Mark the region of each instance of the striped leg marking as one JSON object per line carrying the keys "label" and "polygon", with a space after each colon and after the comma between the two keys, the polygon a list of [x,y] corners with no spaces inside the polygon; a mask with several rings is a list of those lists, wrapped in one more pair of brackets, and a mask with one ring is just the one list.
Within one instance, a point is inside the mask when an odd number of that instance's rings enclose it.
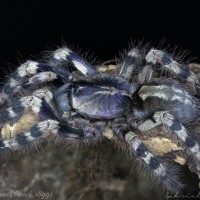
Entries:
{"label": "striped leg marking", "polygon": [[140,61],[141,61],[141,57],[139,49],[135,48],[134,48],[130,51],[129,51],[127,56],[122,64],[120,74],[119,72],[119,76],[121,76],[126,79],[129,80],[131,77],[133,73],[133,72],[137,67],[138,66]]}
{"label": "striped leg marking", "polygon": [[2,91],[0,95],[0,105],[1,105],[6,101],[10,99],[15,94],[21,91],[31,85],[36,85],[52,81],[58,78],[61,78],[64,82],[68,82],[70,74],[66,69],[48,65],[29,60],[25,63],[19,66],[19,68],[15,71],[4,85],[2,89]]}
{"label": "striped leg marking", "polygon": [[80,57],[80,56],[69,49],[70,48],[65,47],[63,48],[57,49],[53,54],[52,62],[57,65],[58,65],[63,62],[72,63],[76,69],[80,71],[83,74],[87,76],[90,75],[94,74],[96,72],[94,68],[84,59]]}
{"label": "striped leg marking", "polygon": [[143,84],[149,82],[150,82],[152,75],[153,71],[152,66],[152,64],[146,64],[141,70],[139,73],[138,78],[138,83],[142,85]]}
{"label": "striped leg marking", "polygon": [[40,116],[44,117],[45,114],[46,116],[50,107],[46,105],[50,105],[53,98],[53,96],[51,92],[49,90],[41,89],[42,90],[38,90],[33,93],[33,96],[22,97],[21,99],[14,102],[13,103],[12,107],[7,108],[0,111],[0,125],[2,125],[7,122],[11,122],[13,123],[20,118],[23,114],[24,113],[30,109],[38,116]]}
{"label": "striped leg marking", "polygon": [[158,63],[162,65],[161,66],[168,70],[180,78],[185,80],[188,82],[192,83],[193,85],[199,82],[195,74],[189,70],[189,69],[186,65],[182,64],[179,63],[172,59],[170,55],[167,53],[161,50],[159,50],[152,48],[148,53],[145,58],[146,62],[151,64],[154,65]]}
{"label": "striped leg marking", "polygon": [[41,141],[38,139],[44,138],[50,134],[58,136],[65,138],[77,139],[81,139],[84,135],[83,131],[79,129],[74,128],[67,125],[61,124],[60,122],[53,120],[47,120],[42,122],[41,122],[31,128],[30,131],[24,133],[20,133],[14,138],[7,139],[3,140],[0,140],[0,153],[5,151],[6,150],[10,150],[12,151],[20,149],[20,147],[24,147],[23,146],[35,141],[36,142]]}
{"label": "striped leg marking", "polygon": [[164,124],[176,134],[183,144],[183,147],[194,157],[198,160],[198,166],[200,166],[200,147],[197,141],[191,137],[186,129],[179,121],[175,119],[173,115],[172,115],[166,111],[158,111],[160,112],[156,112],[153,116],[152,119],[148,119],[141,124],[139,125],[138,129],[142,132],[150,130],[161,124]]}
{"label": "striped leg marking", "polygon": [[52,72],[41,72],[37,74],[30,78],[26,84],[27,85],[37,85],[45,83],[50,82],[58,78],[57,76],[58,75]]}
{"label": "striped leg marking", "polygon": [[38,74],[36,73],[43,72],[52,72],[63,78],[64,80],[68,80],[69,76],[70,76],[70,72],[67,70],[63,68],[59,67],[51,66],[44,63],[40,63],[35,61],[28,60],[27,62],[21,65],[20,66],[13,75],[17,78],[15,79],[31,78],[29,77]]}
{"label": "striped leg marking", "polygon": [[134,132],[129,132],[125,134],[125,139],[126,141],[129,145],[133,154],[141,160],[143,161],[150,171],[152,171],[156,178],[157,177],[167,188],[167,189],[173,192],[177,191],[178,190],[182,187],[182,185],[179,181],[177,176],[175,174],[171,174],[171,173],[167,167],[155,156],[151,153],[148,149],[137,136]]}

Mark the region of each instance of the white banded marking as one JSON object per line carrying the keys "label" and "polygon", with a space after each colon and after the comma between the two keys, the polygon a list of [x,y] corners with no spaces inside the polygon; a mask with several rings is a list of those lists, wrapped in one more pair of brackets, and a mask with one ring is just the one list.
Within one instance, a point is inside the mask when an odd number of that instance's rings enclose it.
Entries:
{"label": "white banded marking", "polygon": [[194,82],[199,83],[197,76],[192,72],[190,70],[191,74],[187,77],[187,81],[190,82]]}
{"label": "white banded marking", "polygon": [[171,87],[164,85],[161,85],[157,86],[142,86],[139,92],[139,95],[144,102],[148,97],[157,97],[163,99],[167,101],[168,100],[174,101],[177,100],[183,102],[183,103],[188,105],[189,103],[190,105],[194,104],[192,97],[184,90],[184,92],[180,92],[180,89],[176,89],[175,87]]}
{"label": "white banded marking", "polygon": [[132,50],[128,52],[128,56],[136,58],[140,57],[139,50],[137,49],[132,49]]}
{"label": "white banded marking", "polygon": [[183,142],[185,142],[187,138],[188,137],[189,137],[187,133],[187,132],[186,128],[182,125],[181,124],[181,129],[177,131],[178,130],[174,131]]}
{"label": "white banded marking", "polygon": [[9,85],[12,89],[13,88],[19,85],[19,82],[16,80],[12,78],[11,77]]}
{"label": "white banded marking", "polygon": [[145,153],[145,157],[141,157],[145,162],[145,164],[146,162],[149,166],[151,158],[155,157],[151,154],[151,153],[146,151]]}
{"label": "white banded marking", "polygon": [[20,146],[14,138],[13,139],[7,140],[4,141],[4,148],[8,148],[14,150],[19,148]]}
{"label": "white banded marking", "polygon": [[24,77],[28,75],[33,75],[37,73],[38,66],[36,66],[40,63],[33,61],[30,60],[25,63],[21,65],[20,66],[17,70],[18,76],[20,77]]}
{"label": "white banded marking", "polygon": [[40,131],[44,133],[48,133],[49,132],[55,134],[57,134],[59,130],[60,126],[59,127],[59,122],[54,120],[47,120],[43,122],[40,122],[37,126]]}
{"label": "white banded marking", "polygon": [[[154,49],[152,48],[148,53],[146,57],[146,59],[147,61],[152,63],[155,64],[158,62],[162,64],[163,66],[172,71],[176,74],[180,74],[182,70],[179,63],[174,60],[166,53],[160,50]],[[170,62],[169,64],[165,64],[162,59],[164,58],[162,57],[165,57],[166,55],[166,57]]]}
{"label": "white banded marking", "polygon": [[48,103],[53,99],[53,95],[51,91],[47,89],[40,89],[36,91],[32,94],[35,96],[41,99],[44,98],[47,103],[48,101]]}
{"label": "white banded marking", "polygon": [[165,167],[161,164],[158,165],[160,166],[153,171],[160,176],[164,176],[162,177],[166,176],[166,172],[167,174]]}
{"label": "white banded marking", "polygon": [[161,124],[160,120],[155,122],[155,124],[153,121],[149,119],[148,119],[142,123],[138,126],[138,129],[142,132],[144,132],[152,129]]}
{"label": "white banded marking", "polygon": [[130,131],[126,133],[125,138],[126,141],[129,142],[134,138],[138,136],[133,132]]}
{"label": "white banded marking", "polygon": [[[135,150],[133,151],[137,152],[138,148],[142,143],[137,137],[137,135],[133,132],[129,132],[125,134],[125,139],[129,144],[133,144],[130,146]],[[141,158],[147,165],[151,165],[150,164],[152,158],[156,158],[152,153],[147,150],[146,150],[143,156],[139,158]],[[156,160],[159,164],[159,167],[155,169],[153,169],[153,172],[157,174],[159,176],[163,176],[163,178],[166,174],[167,173],[165,168],[160,162]]]}
{"label": "white banded marking", "polygon": [[31,107],[32,111],[37,114],[39,113],[42,105],[40,104],[42,104],[42,100],[36,97],[25,97],[20,100],[21,105],[25,108]]}
{"label": "white banded marking", "polygon": [[39,73],[31,78],[30,78],[28,83],[26,84],[34,84],[36,81],[36,83],[38,82],[40,83],[52,81],[56,79],[57,77],[57,75],[55,73],[51,72],[42,72],[40,73]]}
{"label": "white banded marking", "polygon": [[27,140],[30,141],[32,141],[36,139],[37,138],[32,137],[30,132],[27,132],[23,134],[25,135]]}
{"label": "white banded marking", "polygon": [[67,61],[67,56],[71,55],[69,54],[73,52],[69,49],[65,47],[66,48],[62,48],[58,49],[55,51],[53,57],[54,55],[54,58],[60,61]]}
{"label": "white banded marking", "polygon": [[12,109],[12,107],[10,107],[6,110],[9,112],[9,116],[12,118],[16,117],[17,115]]}
{"label": "white banded marking", "polygon": [[72,62],[77,69],[85,75],[89,74],[88,73],[88,70],[86,66],[82,64],[82,63],[75,60],[72,60]]}
{"label": "white banded marking", "polygon": [[199,161],[200,159],[200,148],[198,143],[196,141],[195,145],[196,146],[194,146],[188,149],[190,149],[190,150],[195,156]]}

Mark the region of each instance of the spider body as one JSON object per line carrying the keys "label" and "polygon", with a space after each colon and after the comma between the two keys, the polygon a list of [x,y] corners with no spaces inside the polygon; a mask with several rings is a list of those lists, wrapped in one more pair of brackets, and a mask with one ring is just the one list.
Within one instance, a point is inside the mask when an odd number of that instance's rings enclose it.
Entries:
{"label": "spider body", "polygon": [[[69,103],[74,110],[78,113],[84,116],[94,119],[111,119],[125,115],[130,112],[133,108],[133,102],[132,104],[131,94],[119,87],[115,86],[117,78],[111,79],[110,77],[109,84],[107,82],[107,76],[102,76],[99,78],[98,76],[94,76],[85,81],[81,80],[72,82],[71,89],[69,97]],[[131,88],[128,83],[124,81],[126,84],[127,89]],[[66,93],[61,95],[59,96],[66,96]],[[93,79],[92,83],[88,82]],[[120,78],[119,81],[120,83]]]}
{"label": "spider body", "polygon": [[[107,76],[101,76],[100,78],[97,76],[92,76],[87,79],[83,80],[76,79],[70,84],[65,85],[61,88],[63,93],[56,94],[55,98],[59,100],[58,105],[64,103],[65,107],[68,103],[67,109],[71,109],[89,119],[106,119],[104,120],[113,119],[119,117],[124,116],[132,112],[132,116],[134,117],[134,111],[140,110],[146,116],[150,116],[154,113],[158,111],[166,110],[171,113],[174,117],[182,123],[190,122],[194,120],[198,117],[199,113],[198,104],[195,98],[183,87],[172,81],[164,80],[161,79],[151,83],[142,85],[139,89],[136,90],[136,86],[127,82],[123,80],[126,86],[125,88],[115,86],[117,78],[116,76],[112,81],[112,76],[107,85]],[[122,82],[119,77],[118,82]],[[92,85],[88,83],[92,81]],[[67,89],[63,91],[63,88],[67,88]]]}
{"label": "spider body", "polygon": [[[68,48],[62,48],[55,51],[50,59],[43,63],[28,61],[20,66],[11,76],[9,80],[3,86],[0,98],[0,102],[2,106],[0,113],[0,121],[2,138],[0,141],[0,152],[11,151],[16,151],[31,143],[35,144],[39,143],[41,139],[49,138],[49,136],[60,137],[70,142],[79,141],[87,144],[99,141],[102,137],[106,137],[112,140],[120,140],[125,148],[130,148],[130,152],[140,160],[154,175],[159,180],[163,183],[168,190],[175,192],[183,187],[176,172],[167,165],[165,161],[153,154],[149,148],[144,144],[142,135],[149,138],[147,131],[153,130],[162,125],[175,135],[182,147],[193,160],[196,171],[200,170],[200,147],[198,143],[187,129],[187,124],[199,118],[199,102],[194,96],[194,91],[188,91],[178,80],[168,79],[167,77],[157,78],[153,77],[154,67],[156,64],[162,69],[167,70],[187,84],[190,84],[194,90],[198,81],[196,77],[184,64],[177,63],[168,53],[160,50],[152,49],[144,54],[144,50],[137,48],[133,48],[119,66],[121,71],[118,74],[110,75],[106,73],[100,73],[85,60]],[[70,71],[65,67],[71,64],[76,68]],[[136,81],[132,78],[135,71],[137,71],[137,76]],[[54,84],[53,80],[59,80],[59,83]],[[25,91],[25,95],[21,95],[22,91]]]}

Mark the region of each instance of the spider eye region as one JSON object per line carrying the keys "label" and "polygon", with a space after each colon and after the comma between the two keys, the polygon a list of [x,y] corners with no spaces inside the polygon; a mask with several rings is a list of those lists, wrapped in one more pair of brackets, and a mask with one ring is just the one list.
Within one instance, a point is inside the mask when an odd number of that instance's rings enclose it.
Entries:
{"label": "spider eye region", "polygon": [[78,113],[91,118],[98,119],[110,119],[125,115],[133,109],[133,104],[131,98],[128,93],[125,92],[111,87],[104,87],[98,86],[92,85],[94,86],[88,85],[76,84],[72,90],[72,106]]}

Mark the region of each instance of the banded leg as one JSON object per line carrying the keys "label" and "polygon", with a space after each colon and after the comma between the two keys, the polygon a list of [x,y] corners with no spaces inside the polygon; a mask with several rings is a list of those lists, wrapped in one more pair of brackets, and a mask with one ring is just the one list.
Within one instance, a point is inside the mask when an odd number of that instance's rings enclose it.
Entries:
{"label": "banded leg", "polygon": [[[35,113],[36,116],[38,116],[43,119],[46,119],[45,116],[49,110],[49,113],[52,109],[53,105],[53,96],[51,92],[48,90],[42,89],[34,92],[32,96],[26,96],[21,98],[20,100],[14,101],[11,107],[0,110],[0,125],[2,125],[8,122],[13,124],[14,123],[26,112],[30,109],[31,110]],[[57,112],[56,111],[55,109],[54,112],[51,112],[51,117],[57,119],[55,114],[53,114]]]}
{"label": "banded leg", "polygon": [[56,49],[58,50],[54,51],[52,58],[50,60],[50,64],[58,66],[59,65],[63,62],[72,63],[76,69],[80,71],[83,74],[87,76],[91,75],[97,72],[96,71],[85,59],[84,59],[80,56],[69,49],[70,48],[65,47],[64,48]]}
{"label": "banded leg", "polygon": [[163,124],[176,134],[182,143],[184,148],[186,149],[188,153],[194,157],[197,161],[197,165],[198,171],[200,168],[200,147],[197,141],[190,136],[186,128],[176,119],[175,119],[173,115],[166,111],[158,111],[160,112],[155,112],[152,118],[150,119],[148,119],[139,125],[138,128],[141,132],[144,132],[152,129],[161,124]]}
{"label": "banded leg", "polygon": [[119,76],[120,76],[126,79],[126,80],[130,80],[130,78],[131,78],[134,71],[137,68],[141,61],[141,57],[139,49],[135,48],[134,48],[130,51],[129,51],[127,56],[123,62],[121,68],[120,73],[119,71]]}
{"label": "banded leg", "polygon": [[77,129],[69,126],[65,124],[61,124],[59,121],[49,119],[49,120],[44,121],[39,123],[31,128],[30,131],[24,132],[26,133],[20,133],[16,135],[18,136],[8,139],[1,139],[0,142],[0,153],[3,153],[9,150],[13,151],[18,150],[28,144],[32,142],[35,143],[39,142],[44,138],[48,136],[56,136],[64,138],[75,139],[80,139],[84,137],[84,133],[81,129]]}
{"label": "banded leg", "polygon": [[30,129],[30,131],[26,131],[22,133],[18,133],[16,137],[13,137],[8,139],[0,140],[0,147],[1,145],[0,151],[4,152],[8,149],[12,150],[16,150],[25,145],[31,142],[40,142],[40,139],[44,138],[48,135],[51,134],[59,136],[65,138],[77,139],[81,139],[84,135],[84,130],[75,128],[67,124],[62,120],[60,120],[58,116],[55,115],[55,111],[50,105],[50,104],[52,96],[52,93],[49,98],[42,90],[40,90],[35,93],[35,96],[23,97],[27,99],[22,100],[20,105],[18,105],[18,109],[20,106],[22,111],[23,110],[19,116],[14,116],[16,115],[9,116],[9,121],[12,120],[17,117],[21,116],[24,112],[26,109],[27,111],[29,107],[40,119],[41,120],[46,120],[42,122],[40,122],[36,125],[33,125]]}
{"label": "banded leg", "polygon": [[145,83],[151,82],[150,81],[153,73],[152,64],[148,64],[150,63],[147,64],[143,67],[140,69],[138,77],[138,83],[141,85]]}
{"label": "banded leg", "polygon": [[[145,58],[147,65],[154,65],[158,63],[165,69],[169,70],[172,73],[178,77],[184,80],[185,80],[193,85],[194,85],[199,82],[195,74],[191,71],[189,69],[186,65],[178,63],[177,61],[173,60],[173,58],[167,53],[161,50],[159,50],[152,48],[148,53]],[[145,67],[147,67],[146,65]],[[143,71],[142,73],[144,73]]]}
{"label": "banded leg", "polygon": [[128,144],[129,144],[131,152],[132,153],[144,163],[150,171],[152,171],[156,178],[163,183],[166,188],[172,192],[176,192],[182,188],[182,184],[181,184],[177,175],[175,174],[173,169],[166,167],[166,165],[160,161],[157,157],[152,154],[148,149],[137,136],[134,132],[127,132],[125,135],[125,139]]}
{"label": "banded leg", "polygon": [[21,91],[25,88],[27,87],[36,85],[52,81],[58,78],[62,79],[63,82],[68,82],[69,80],[70,74],[66,69],[53,66],[51,66],[33,61],[27,61],[27,62],[23,64],[15,71],[4,85],[2,88],[2,91],[0,95],[0,103],[1,105],[6,101],[10,99],[15,94]]}
{"label": "banded leg", "polygon": [[[65,69],[65,68],[59,66],[57,66],[63,62],[72,63],[76,69],[80,71],[82,73],[87,76],[95,73],[96,72],[94,68],[85,60],[78,55],[67,48],[60,48],[54,52],[53,57],[50,61],[50,65],[45,63],[40,63],[33,61],[28,61],[20,66],[11,76],[11,77],[3,87],[3,90],[0,95],[0,104],[2,104],[6,101],[12,96],[18,92],[23,89],[22,85],[26,84],[26,86],[29,85],[39,84],[54,80],[59,77],[65,83],[69,82],[70,72]],[[30,80],[30,76],[33,76]],[[48,73],[44,73],[47,72],[48,70]]]}

